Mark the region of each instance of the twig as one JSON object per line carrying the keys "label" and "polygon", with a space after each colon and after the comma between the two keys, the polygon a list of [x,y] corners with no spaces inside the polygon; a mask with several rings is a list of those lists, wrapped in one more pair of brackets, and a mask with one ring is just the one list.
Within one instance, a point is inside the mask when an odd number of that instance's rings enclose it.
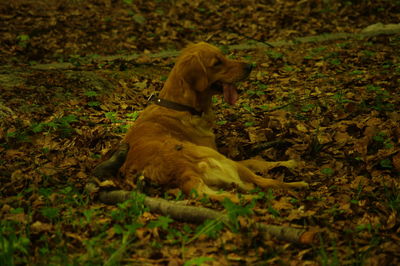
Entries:
{"label": "twig", "polygon": [[[194,223],[200,223],[209,220],[219,220],[226,224],[230,224],[230,221],[227,215],[211,209],[203,207],[187,206],[174,202],[158,198],[153,198],[145,196],[144,205],[148,207],[153,212],[159,213],[163,215],[167,215],[176,220]],[[256,227],[262,232],[264,237],[273,236],[280,240],[304,244],[312,244],[314,243],[319,232],[317,231],[309,231],[305,229],[301,229],[289,227],[256,223]],[[122,190],[116,190],[107,192],[105,191],[99,192],[99,200],[104,203],[109,204],[115,204],[120,203],[131,198],[131,192]]]}
{"label": "twig", "polygon": [[228,33],[229,31],[238,35],[246,38],[256,42],[261,43],[271,48],[275,48],[275,46],[270,43],[263,40],[259,40],[254,38],[255,37],[251,37],[245,34],[243,34],[239,32],[232,28],[228,28]]}
{"label": "twig", "polygon": [[261,113],[272,112],[278,110],[283,109],[295,103],[303,102],[309,100],[317,100],[325,98],[327,98],[332,97],[329,95],[321,95],[317,96],[311,96],[296,100],[293,100],[289,102],[286,104],[272,108],[272,109],[256,111],[256,113]]}

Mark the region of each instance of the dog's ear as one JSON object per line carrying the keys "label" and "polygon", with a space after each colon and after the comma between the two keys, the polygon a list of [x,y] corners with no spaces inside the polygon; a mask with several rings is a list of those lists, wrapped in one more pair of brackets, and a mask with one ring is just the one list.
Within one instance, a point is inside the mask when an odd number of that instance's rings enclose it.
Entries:
{"label": "dog's ear", "polygon": [[180,63],[178,69],[183,79],[189,86],[191,88],[197,91],[203,91],[209,86],[208,82],[207,71],[198,53],[194,53],[186,56]]}

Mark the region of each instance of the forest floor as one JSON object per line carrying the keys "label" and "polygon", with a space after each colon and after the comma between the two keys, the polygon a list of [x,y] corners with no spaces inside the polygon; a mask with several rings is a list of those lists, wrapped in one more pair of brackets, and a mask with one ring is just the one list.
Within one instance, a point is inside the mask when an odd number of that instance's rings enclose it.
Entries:
{"label": "forest floor", "polygon": [[[0,265],[115,265],[119,264],[152,265],[400,265],[400,33],[394,31],[389,34],[357,35],[368,31],[399,29],[400,1],[321,1],[317,0],[295,1],[240,1],[96,0],[47,1],[15,0],[0,4]],[[84,189],[92,177],[92,171],[102,156],[119,142],[148,102],[149,97],[161,89],[179,51],[188,42],[206,41],[220,47],[225,53],[252,63],[256,66],[249,79],[241,84],[240,98],[236,106],[228,106],[219,96],[214,99],[217,121],[216,132],[219,151],[235,160],[259,156],[271,161],[294,159],[300,161],[300,167],[292,171],[277,168],[269,175],[287,181],[306,180],[311,188],[301,191],[255,190],[259,200],[238,205],[211,202],[206,199],[189,199],[189,205],[207,207],[229,214],[237,226],[229,227],[216,221],[199,224],[184,223],[151,212],[142,206],[140,197],[115,206],[102,204]],[[325,232],[311,245],[288,242],[264,236],[253,226],[254,222],[315,230]],[[180,192],[147,185],[142,191],[148,195],[172,200],[185,198]],[[298,38],[344,32],[350,34],[340,38],[302,42]],[[118,186],[125,189],[137,189],[136,185],[119,180]]]}

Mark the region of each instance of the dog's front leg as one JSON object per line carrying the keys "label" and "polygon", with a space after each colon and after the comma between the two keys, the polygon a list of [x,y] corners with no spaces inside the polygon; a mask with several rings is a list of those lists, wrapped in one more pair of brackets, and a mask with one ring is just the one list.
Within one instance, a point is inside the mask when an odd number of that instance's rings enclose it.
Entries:
{"label": "dog's front leg", "polygon": [[93,174],[97,177],[102,178],[111,177],[115,177],[118,173],[120,167],[124,164],[127,154],[129,150],[129,144],[127,143],[121,143],[112,154],[110,158],[102,162],[94,168]]}

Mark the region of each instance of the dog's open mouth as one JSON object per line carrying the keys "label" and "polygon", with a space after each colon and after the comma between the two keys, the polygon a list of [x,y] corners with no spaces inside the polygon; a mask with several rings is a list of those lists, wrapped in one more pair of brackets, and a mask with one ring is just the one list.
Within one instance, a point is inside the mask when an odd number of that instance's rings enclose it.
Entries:
{"label": "dog's open mouth", "polygon": [[221,93],[223,90],[224,99],[228,104],[233,105],[235,104],[238,99],[238,96],[237,87],[235,84],[231,83],[228,83],[216,82],[211,85],[212,89],[218,93]]}

